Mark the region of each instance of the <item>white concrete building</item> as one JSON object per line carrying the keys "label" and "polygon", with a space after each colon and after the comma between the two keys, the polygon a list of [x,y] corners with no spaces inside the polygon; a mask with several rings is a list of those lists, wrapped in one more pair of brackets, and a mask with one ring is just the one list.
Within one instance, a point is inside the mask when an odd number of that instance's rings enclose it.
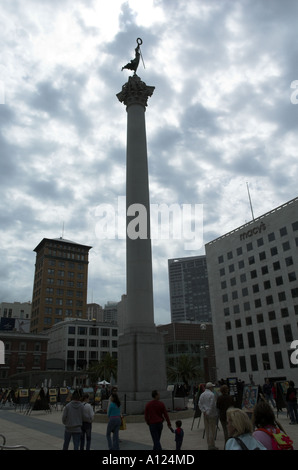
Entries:
{"label": "white concrete building", "polygon": [[298,366],[293,364],[290,359],[292,353],[291,342],[298,339],[298,197],[285,204],[216,239],[206,245],[206,250],[209,284],[218,378],[237,377],[249,384],[251,378],[258,384],[263,384],[265,377],[275,379],[281,378],[292,379],[298,385]]}
{"label": "white concrete building", "polygon": [[108,352],[113,357],[117,358],[118,348],[118,329],[117,325],[104,322],[81,320],[65,320],[53,326],[47,333],[49,337],[48,348],[48,363],[57,365],[58,367],[68,371],[87,369],[90,363],[100,361]]}

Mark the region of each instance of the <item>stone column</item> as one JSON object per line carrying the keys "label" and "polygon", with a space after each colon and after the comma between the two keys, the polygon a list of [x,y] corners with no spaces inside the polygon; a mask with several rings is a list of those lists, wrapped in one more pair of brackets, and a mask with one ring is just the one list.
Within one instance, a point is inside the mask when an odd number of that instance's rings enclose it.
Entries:
{"label": "stone column", "polygon": [[123,334],[119,336],[118,347],[118,386],[120,394],[125,394],[130,413],[142,412],[146,401],[151,400],[151,393],[152,389],[158,389],[163,397],[166,392],[166,376],[164,342],[162,336],[157,332],[154,322],[152,266],[152,258],[150,232],[150,209],[145,114],[148,97],[152,96],[155,87],[147,86],[135,73],[122,88],[121,92],[117,94],[119,101],[126,105],[127,113],[127,137],[126,208],[127,212],[126,219],[127,232],[126,237],[126,250],[127,302]]}

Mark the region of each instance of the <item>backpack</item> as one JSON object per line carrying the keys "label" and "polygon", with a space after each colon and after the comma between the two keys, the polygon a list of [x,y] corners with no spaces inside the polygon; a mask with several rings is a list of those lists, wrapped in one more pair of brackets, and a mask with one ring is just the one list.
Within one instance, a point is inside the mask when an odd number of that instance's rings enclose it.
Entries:
{"label": "backpack", "polygon": [[266,433],[270,436],[271,436],[272,444],[272,450],[294,450],[293,446],[293,442],[285,432],[280,430],[279,428],[276,428],[276,433],[272,432],[267,429],[263,428],[258,428],[258,431],[262,431]]}
{"label": "backpack", "polygon": [[[241,450],[249,450],[248,448],[241,439],[237,437],[233,437],[234,438],[241,448]],[[255,449],[251,449],[254,450],[262,450],[258,447],[253,448]]]}

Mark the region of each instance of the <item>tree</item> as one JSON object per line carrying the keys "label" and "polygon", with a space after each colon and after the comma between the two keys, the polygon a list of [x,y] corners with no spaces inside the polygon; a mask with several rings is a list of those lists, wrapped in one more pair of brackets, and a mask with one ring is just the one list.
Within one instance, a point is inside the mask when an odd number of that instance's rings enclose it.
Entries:
{"label": "tree", "polygon": [[167,374],[169,382],[183,382],[188,386],[189,382],[198,378],[202,375],[202,371],[196,364],[196,360],[192,357],[188,355],[180,355],[176,362],[173,366],[168,365],[167,370]]}
{"label": "tree", "polygon": [[90,376],[92,382],[96,382],[99,377],[103,380],[110,381],[111,375],[117,378],[117,359],[111,356],[109,352],[98,362],[91,364],[88,369],[88,373]]}

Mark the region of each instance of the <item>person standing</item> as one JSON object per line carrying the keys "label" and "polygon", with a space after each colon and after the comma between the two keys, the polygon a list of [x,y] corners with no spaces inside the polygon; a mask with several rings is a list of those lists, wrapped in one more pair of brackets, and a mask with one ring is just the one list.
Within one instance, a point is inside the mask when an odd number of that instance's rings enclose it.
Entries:
{"label": "person standing", "polygon": [[204,418],[204,423],[208,448],[208,450],[219,450],[215,445],[215,437],[217,422],[217,418],[216,397],[213,391],[215,385],[210,382],[207,382],[205,391],[201,395],[199,399],[199,408],[203,414]]}
{"label": "person standing", "polygon": [[72,437],[73,440],[74,450],[79,450],[80,441],[82,429],[83,419],[83,405],[80,399],[79,393],[75,390],[72,395],[71,401],[66,405],[63,411],[62,417],[62,421],[65,426],[63,450],[68,450],[69,444]]}
{"label": "person standing", "polygon": [[294,382],[293,381],[289,381],[289,386],[286,393],[286,400],[288,407],[288,411],[290,416],[291,422],[288,424],[298,424],[297,400],[297,396],[296,389],[294,386]]}
{"label": "person standing", "polygon": [[219,419],[221,423],[224,434],[225,443],[228,439],[227,422],[227,418],[226,413],[227,409],[234,406],[234,399],[229,393],[229,389],[227,385],[222,385],[220,389],[221,395],[217,398],[216,405],[216,406],[219,411]]}
{"label": "person standing", "polygon": [[182,424],[181,420],[177,420],[175,424],[176,424],[176,428],[175,430],[171,428],[171,430],[175,435],[176,449],[177,451],[181,450],[181,447],[183,442],[184,432],[182,428]]}
{"label": "person standing", "polygon": [[160,393],[156,390],[152,390],[152,400],[146,404],[144,416],[145,420],[149,427],[151,436],[153,441],[153,450],[162,450],[160,441],[163,427],[163,421],[166,420],[168,426],[171,430],[171,424],[166,408],[164,404],[160,399]]}
{"label": "person standing", "polygon": [[[108,445],[109,450],[119,450],[119,431],[121,423],[121,404],[118,395],[115,393],[113,393],[110,398],[111,398],[108,408],[107,414],[109,418],[107,427],[106,434]],[[113,439],[112,441],[111,434],[113,432]]]}
{"label": "person standing", "polygon": [[83,406],[83,419],[82,428],[81,439],[80,450],[84,450],[85,440],[85,436],[86,438],[86,450],[90,450],[91,441],[92,423],[94,416],[94,412],[92,407],[89,402],[89,395],[90,394],[86,393],[83,396],[82,400]]}

